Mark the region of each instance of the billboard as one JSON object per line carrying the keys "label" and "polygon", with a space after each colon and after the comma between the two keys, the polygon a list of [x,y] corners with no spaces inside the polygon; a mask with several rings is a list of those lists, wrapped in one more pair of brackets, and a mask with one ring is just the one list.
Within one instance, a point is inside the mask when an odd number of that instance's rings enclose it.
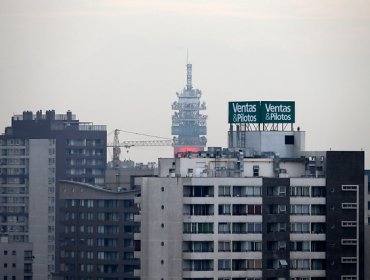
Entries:
{"label": "billboard", "polygon": [[261,123],[294,123],[295,121],[295,102],[289,101],[262,101],[261,104]]}
{"label": "billboard", "polygon": [[247,102],[229,102],[229,123],[259,123],[260,121],[260,102],[258,101],[249,101]]}
{"label": "billboard", "polygon": [[229,123],[246,123],[244,124],[253,123],[295,123],[295,101],[242,101],[240,102],[229,102]]}

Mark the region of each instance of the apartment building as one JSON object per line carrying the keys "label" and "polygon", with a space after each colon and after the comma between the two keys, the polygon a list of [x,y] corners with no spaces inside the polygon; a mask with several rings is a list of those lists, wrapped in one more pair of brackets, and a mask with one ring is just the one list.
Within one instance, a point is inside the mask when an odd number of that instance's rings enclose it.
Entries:
{"label": "apartment building", "polygon": [[[344,280],[364,279],[364,153],[340,151],[312,152],[297,151],[287,157],[282,157],[272,152],[261,151],[257,153],[249,149],[228,149],[212,148],[207,152],[189,153],[179,158],[159,159],[159,176],[155,178],[138,178],[136,184],[141,186],[141,196],[134,199],[141,209],[135,220],[141,223],[141,233],[135,233],[135,240],[140,242],[140,249],[134,253],[140,260],[140,268],[134,274],[142,279],[172,279],[257,280],[261,279],[276,280],[290,279],[299,280],[339,279]],[[284,132],[279,131],[282,140],[280,145],[291,145],[284,140]]]}
{"label": "apartment building", "polygon": [[14,138],[25,139],[55,139],[56,143],[56,148],[55,152],[56,158],[56,181],[62,180],[66,180],[82,182],[99,185],[104,185],[104,172],[107,160],[106,156],[107,134],[106,125],[95,125],[91,122],[83,122],[78,120],[76,116],[70,110],[65,114],[56,114],[54,110],[46,111],[44,115],[41,110],[34,114],[30,111],[26,111],[21,115],[13,115],[11,125],[5,129],[5,134],[1,136],[4,139],[10,139]]}
{"label": "apartment building", "polygon": [[119,191],[98,187],[84,183],[61,181],[59,188],[58,210],[60,218],[58,239],[60,243],[59,249],[60,263],[58,279],[71,280],[89,279],[94,280],[134,280],[139,278],[134,276],[134,269],[139,269],[139,260],[134,257],[134,250],[139,249],[138,244],[134,242],[134,233],[139,231],[139,224],[134,221],[134,215],[139,212],[134,203],[134,197],[140,194],[138,189],[132,189],[128,191]]}
{"label": "apartment building", "polygon": [[30,112],[25,112],[21,115],[12,116],[12,126],[5,129],[5,133],[0,136],[0,225],[1,233],[7,235],[10,243],[31,243],[33,253],[33,279],[51,279],[51,275],[55,270],[55,263],[58,257],[55,253],[57,244],[55,238],[55,223],[57,219],[55,211],[55,202],[57,198],[56,187],[58,180],[63,179],[100,183],[104,183],[104,173],[106,158],[106,131],[105,126],[95,126],[90,123],[80,123],[70,111],[63,115],[56,115],[54,111],[47,111],[45,115],[39,110],[35,115]]}
{"label": "apartment building", "polygon": [[55,252],[55,139],[24,139],[14,138],[8,139],[0,138],[0,147],[1,151],[0,160],[0,199],[1,203],[0,208],[0,226],[2,234],[6,234],[9,241],[12,246],[20,246],[15,243],[23,243],[28,246],[31,244],[34,258],[33,267],[33,275],[34,279],[46,279],[54,268]]}

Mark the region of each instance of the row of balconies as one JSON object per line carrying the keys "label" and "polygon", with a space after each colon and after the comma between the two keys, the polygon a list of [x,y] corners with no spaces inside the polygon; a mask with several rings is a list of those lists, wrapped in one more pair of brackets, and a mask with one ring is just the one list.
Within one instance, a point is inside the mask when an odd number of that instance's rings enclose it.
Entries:
{"label": "row of balconies", "polygon": [[[220,197],[262,197],[262,186],[233,186],[219,186],[217,195]],[[299,187],[295,186],[290,186],[290,197],[298,198],[301,197],[306,199],[311,197],[314,198],[324,198],[326,195],[325,191],[326,187],[310,186]],[[199,186],[195,185],[193,186],[184,186],[183,195],[185,197],[211,197],[215,196],[215,191],[214,186]],[[287,190],[286,186],[276,186],[272,187],[267,187],[267,196],[274,197],[285,197],[287,194]]]}

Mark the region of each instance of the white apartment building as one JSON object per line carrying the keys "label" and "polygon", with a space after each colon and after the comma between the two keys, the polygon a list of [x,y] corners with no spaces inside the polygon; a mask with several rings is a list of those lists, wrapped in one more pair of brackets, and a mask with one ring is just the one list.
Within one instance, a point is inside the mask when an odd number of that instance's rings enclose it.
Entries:
{"label": "white apartment building", "polygon": [[247,150],[211,149],[207,152],[190,153],[182,158],[159,159],[159,177],[139,178],[135,183],[141,187],[141,196],[136,198],[141,213],[135,219],[141,223],[141,232],[134,235],[141,244],[140,251],[135,252],[135,256],[140,258],[141,268],[134,273],[142,279],[172,279],[257,280],[261,279],[278,280],[364,279],[363,240],[363,214],[364,200],[363,152],[301,152],[290,158],[281,158],[274,153],[261,154],[257,156],[249,155]]}

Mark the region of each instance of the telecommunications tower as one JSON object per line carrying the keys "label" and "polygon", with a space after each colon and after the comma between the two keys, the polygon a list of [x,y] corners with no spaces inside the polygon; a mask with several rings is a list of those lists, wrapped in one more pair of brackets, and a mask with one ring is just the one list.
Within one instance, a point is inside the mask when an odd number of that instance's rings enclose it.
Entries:
{"label": "telecommunications tower", "polygon": [[202,93],[199,89],[194,89],[192,85],[192,64],[187,63],[187,80],[186,87],[180,92],[175,93],[179,99],[172,104],[172,109],[174,112],[172,116],[172,129],[174,152],[175,156],[179,152],[192,152],[203,151],[206,145],[207,141],[206,137],[207,131],[206,123],[207,117],[205,114],[201,114],[200,112],[206,109],[206,104],[200,101]]}

